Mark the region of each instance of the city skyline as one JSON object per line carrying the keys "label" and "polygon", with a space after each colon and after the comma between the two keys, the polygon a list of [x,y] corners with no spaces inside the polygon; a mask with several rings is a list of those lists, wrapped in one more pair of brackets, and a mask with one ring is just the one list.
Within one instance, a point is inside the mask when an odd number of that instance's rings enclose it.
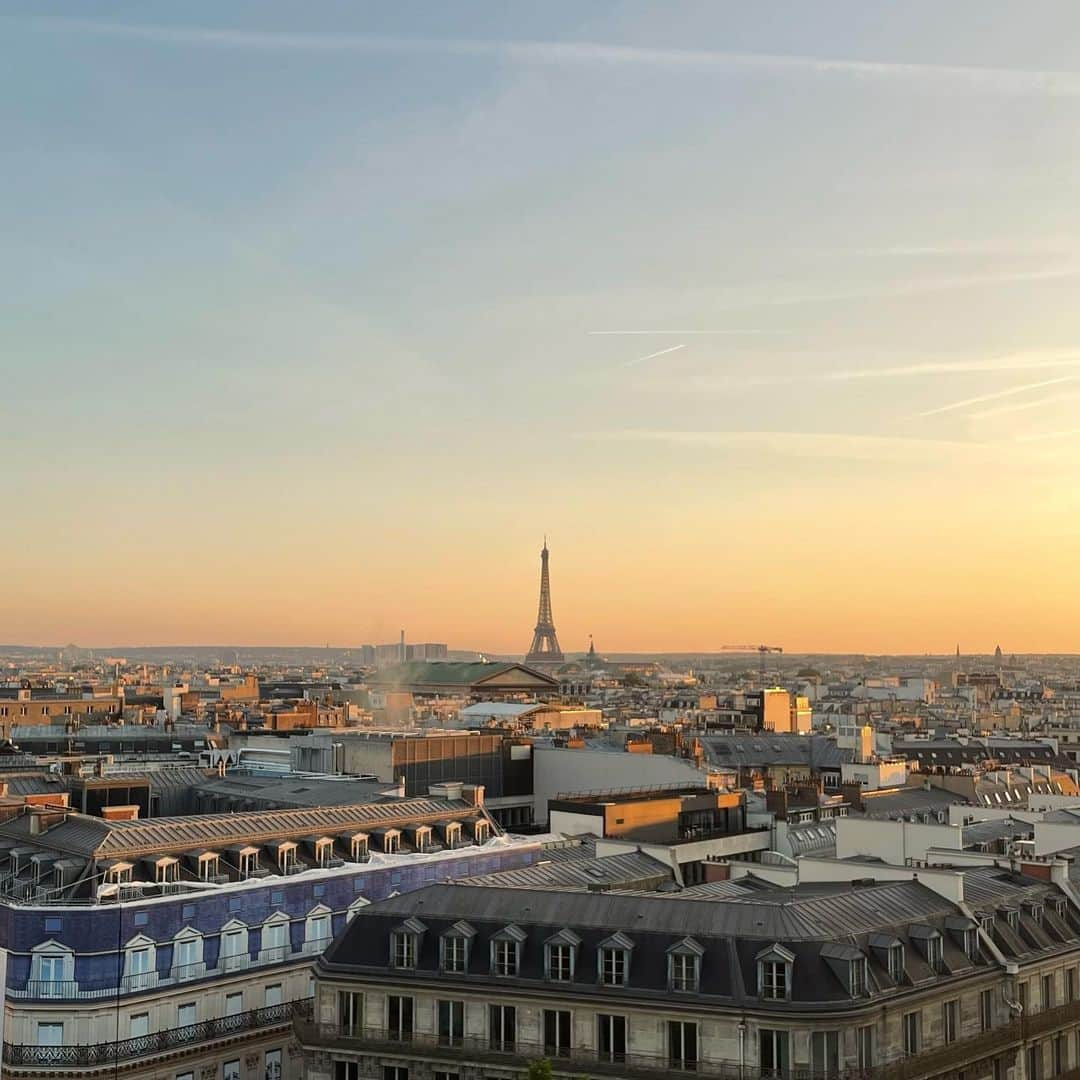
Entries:
{"label": "city skyline", "polygon": [[810,9],[685,4],[678,12],[630,4],[365,9],[335,4],[302,14],[280,1],[226,12],[208,2],[123,8],[14,2],[5,8],[4,120],[10,194],[0,210],[5,236],[4,404],[0,444],[11,516],[0,538],[5,577],[0,639],[24,644],[297,644],[394,640],[403,625],[418,639],[523,656],[535,618],[537,541],[551,535],[554,618],[565,650],[614,652],[712,652],[731,641],[776,641],[792,652],[946,653],[1080,652],[1080,487],[1080,312],[1078,308],[1080,13],[1070,3],[1045,4],[1038,20],[1016,3],[912,3],[893,11],[842,1]]}

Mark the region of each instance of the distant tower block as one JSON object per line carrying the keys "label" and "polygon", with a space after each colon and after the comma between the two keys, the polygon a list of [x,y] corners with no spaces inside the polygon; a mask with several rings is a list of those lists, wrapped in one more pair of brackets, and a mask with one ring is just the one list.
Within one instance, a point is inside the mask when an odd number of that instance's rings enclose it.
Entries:
{"label": "distant tower block", "polygon": [[525,658],[525,663],[532,666],[547,667],[560,665],[565,661],[558,642],[552,614],[549,572],[549,553],[545,538],[544,545],[541,552],[541,573],[538,615],[531,647]]}

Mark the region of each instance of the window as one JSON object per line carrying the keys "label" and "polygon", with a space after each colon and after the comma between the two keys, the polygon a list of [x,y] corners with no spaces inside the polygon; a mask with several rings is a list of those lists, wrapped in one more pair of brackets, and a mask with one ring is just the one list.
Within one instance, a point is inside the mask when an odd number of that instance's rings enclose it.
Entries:
{"label": "window", "polygon": [[873,1026],[867,1025],[858,1028],[856,1034],[857,1066],[860,1070],[869,1070],[874,1063],[873,1050]]}
{"label": "window", "polygon": [[225,1016],[231,1016],[236,1015],[243,1012],[243,996],[242,992],[226,993],[225,1002]]}
{"label": "window", "polygon": [[518,971],[518,942],[510,940],[495,940],[493,944],[493,973],[498,976],[515,976]]}
{"label": "window", "polygon": [[240,1062],[239,1058],[224,1062],[222,1069],[222,1080],[241,1080]]}
{"label": "window", "polygon": [[548,978],[557,983],[568,983],[573,977],[573,955],[575,955],[575,947],[565,942],[554,942],[548,946]]}
{"label": "window", "polygon": [[984,990],[980,992],[979,1003],[980,1026],[982,1031],[986,1032],[992,1029],[993,1025],[993,996],[991,990]]}
{"label": "window", "polygon": [[61,931],[63,926],[63,922],[61,918],[52,917],[44,919],[44,931],[47,933],[57,933]]}
{"label": "window", "polygon": [[413,1032],[413,997],[390,995],[388,999],[388,1034],[391,1039],[404,1041],[411,1040]]}
{"label": "window", "polygon": [[283,1002],[282,984],[273,984],[265,986],[264,995],[264,1007],[270,1007],[279,1005]]}
{"label": "window", "polygon": [[175,1080],[194,1080],[194,1073],[190,1071],[186,1071],[186,1072],[175,1074]]}
{"label": "window", "polygon": [[461,973],[467,970],[468,939],[458,935],[445,935],[442,939],[442,967],[444,971],[454,973]]}
{"label": "window", "polygon": [[282,1074],[282,1050],[278,1049],[266,1051],[265,1058],[265,1080],[281,1080]]}
{"label": "window", "polygon": [[346,1034],[355,1034],[361,1031],[363,1026],[363,993],[355,992],[339,991],[338,996],[338,1024],[342,1032]]}
{"label": "window", "polygon": [[544,1051],[547,1056],[569,1056],[572,1043],[571,1028],[571,1012],[561,1010],[545,1010],[543,1015],[544,1025]]}
{"label": "window", "polygon": [[667,1025],[668,1033],[668,1050],[669,1066],[674,1069],[696,1069],[698,1060],[698,1035],[696,1022],[669,1021]]}
{"label": "window", "polygon": [[604,948],[600,950],[601,970],[601,981],[604,986],[626,986],[627,956],[625,950],[617,948]]}
{"label": "window", "polygon": [[675,953],[670,956],[670,984],[672,989],[678,991],[693,991],[697,989],[698,983],[698,957],[692,954],[682,953]]}
{"label": "window", "polygon": [[[460,1075],[456,1073],[441,1071],[436,1070],[433,1075],[435,1080],[460,1080]],[[356,1080],[361,1080],[358,1076]]]}
{"label": "window", "polygon": [[407,1067],[401,1066],[383,1066],[383,1080],[409,1080],[409,1072]]}
{"label": "window", "polygon": [[773,1029],[761,1029],[759,1046],[760,1052],[760,1068],[763,1076],[770,1076],[781,1077],[786,1075],[789,1067],[789,1041],[787,1032]]}
{"label": "window", "polygon": [[839,1033],[835,1031],[814,1031],[811,1035],[811,1063],[812,1071],[815,1077],[832,1077],[839,1074]]}
{"label": "window", "polygon": [[926,956],[928,965],[936,971],[941,971],[943,964],[943,946],[940,934],[926,938]]}
{"label": "window", "polygon": [[39,971],[40,983],[45,984],[41,988],[43,996],[59,996],[61,992],[61,984],[64,980],[64,963],[65,957],[61,954],[46,954],[39,957]]}
{"label": "window", "polygon": [[763,982],[762,987],[762,997],[773,1000],[786,999],[788,993],[787,978],[787,966],[784,962],[772,961],[765,961],[762,965]]}
{"label": "window", "polygon": [[626,1017],[619,1015],[599,1014],[597,1018],[598,1032],[597,1046],[599,1057],[604,1060],[619,1062],[625,1061],[627,1040],[626,1035]]}
{"label": "window", "polygon": [[866,985],[866,963],[865,959],[857,959],[850,962],[849,983],[849,988],[852,996],[860,996],[865,993]]}
{"label": "window", "polygon": [[360,1070],[360,1062],[335,1061],[334,1066],[334,1080],[363,1080]]}
{"label": "window", "polygon": [[305,938],[305,946],[308,950],[321,952],[328,944],[332,936],[331,923],[331,916],[328,911],[322,910],[313,913],[306,919]]}
{"label": "window", "polygon": [[246,926],[234,920],[224,926],[220,936],[219,960],[222,970],[227,971],[237,970],[246,967],[249,959],[248,948],[248,931]]}
{"label": "window", "polygon": [[437,1005],[437,1027],[439,1043],[445,1046],[459,1046],[463,1044],[464,1032],[464,1005],[463,1001],[447,1000],[438,1000]]}
{"label": "window", "polygon": [[283,918],[277,918],[272,921],[268,921],[263,925],[260,958],[265,962],[271,962],[288,958],[290,951],[288,936],[288,920]]}
{"label": "window", "polygon": [[1022,1010],[1021,1016],[1028,1011],[1029,1000],[1028,983],[1025,981],[1018,984],[1018,997]]}
{"label": "window", "polygon": [[197,1023],[197,1004],[194,1002],[180,1004],[177,1008],[177,1027],[188,1027]]}
{"label": "window", "polygon": [[1053,1071],[1052,1075],[1056,1077],[1061,1076],[1065,1071],[1065,1060],[1067,1055],[1064,1035],[1058,1035],[1053,1039],[1052,1044]]}
{"label": "window", "polygon": [[954,1000],[943,1002],[943,1024],[944,1040],[946,1044],[954,1042],[957,1038],[958,1024],[958,1002]]}
{"label": "window", "polygon": [[1076,1001],[1076,969],[1070,968],[1065,971],[1066,991],[1066,1003],[1072,1003]]}
{"label": "window", "polygon": [[1038,1043],[1033,1043],[1028,1047],[1027,1054],[1027,1061],[1026,1080],[1042,1080],[1042,1069],[1041,1071],[1042,1057],[1041,1048]]}
{"label": "window", "polygon": [[149,1013],[145,1013],[133,1014],[129,1020],[129,1037],[136,1038],[146,1036],[149,1032]]}
{"label": "window", "polygon": [[405,968],[410,969],[416,967],[417,947],[416,935],[408,932],[396,932],[393,936],[393,966],[397,968]]}
{"label": "window", "polygon": [[43,1047],[57,1047],[63,1045],[63,1023],[47,1022],[38,1022],[37,1027],[37,1045]]}
{"label": "window", "polygon": [[1042,990],[1041,1005],[1043,1010],[1054,1008],[1054,1000],[1053,975],[1043,975],[1042,980]]}
{"label": "window", "polygon": [[919,1051],[920,1033],[920,1020],[919,1013],[913,1011],[903,1015],[903,1031],[904,1053],[908,1056],[917,1055]]}
{"label": "window", "polygon": [[516,1010],[515,1006],[497,1005],[490,1005],[489,1010],[489,1042],[492,1049],[507,1051],[514,1051],[516,1042]]}
{"label": "window", "polygon": [[146,989],[153,985],[154,950],[152,945],[139,945],[128,950],[126,958],[126,981],[130,989]]}

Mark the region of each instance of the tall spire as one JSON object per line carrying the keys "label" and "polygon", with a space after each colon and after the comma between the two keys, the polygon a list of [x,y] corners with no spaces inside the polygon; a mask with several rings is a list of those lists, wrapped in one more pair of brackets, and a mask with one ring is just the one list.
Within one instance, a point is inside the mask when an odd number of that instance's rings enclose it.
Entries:
{"label": "tall spire", "polygon": [[545,534],[543,547],[541,551],[541,568],[540,589],[537,621],[531,647],[525,658],[526,665],[558,665],[563,663],[564,657],[559,646],[553,621],[550,592],[549,555]]}

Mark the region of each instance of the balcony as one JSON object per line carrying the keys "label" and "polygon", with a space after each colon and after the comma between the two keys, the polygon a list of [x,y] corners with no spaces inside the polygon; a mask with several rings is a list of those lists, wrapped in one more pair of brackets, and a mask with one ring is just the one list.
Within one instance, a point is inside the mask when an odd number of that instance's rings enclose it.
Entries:
{"label": "balcony", "polygon": [[[170,987],[230,973],[295,961],[309,960],[314,953],[292,951],[291,944],[262,950],[255,961],[246,952],[233,956],[220,957],[216,968],[201,962],[173,967],[162,973],[155,971],[124,975],[117,987],[115,978],[94,980],[28,980],[22,988],[7,987],[7,999],[14,1001],[79,1001],[116,998]],[[318,950],[320,954],[330,940],[326,939]]]}
{"label": "balcony", "polygon": [[62,1075],[73,1069],[102,1067],[113,1068],[124,1062],[166,1054],[203,1052],[209,1043],[249,1032],[263,1031],[288,1025],[295,1003],[285,1003],[216,1019],[111,1043],[64,1046],[32,1046],[3,1043],[3,1063],[10,1069],[46,1070],[55,1069]]}
{"label": "balcony", "polygon": [[[313,1018],[309,1001],[294,1006],[293,1030],[300,1045],[313,1050],[337,1049],[357,1053],[499,1064],[525,1072],[529,1061],[542,1056],[551,1059],[556,1074],[615,1077],[646,1080],[673,1073],[693,1073],[716,1080],[820,1080],[818,1074],[803,1066],[779,1070],[740,1065],[736,1062],[704,1059],[676,1062],[668,1058],[630,1053],[608,1058],[583,1048],[553,1049],[522,1041],[500,1048],[489,1040],[463,1039],[448,1046],[435,1035],[413,1033],[405,1038],[391,1038],[384,1033],[317,1023]],[[1031,1015],[973,1037],[921,1052],[915,1056],[861,1070],[856,1068],[829,1074],[832,1080],[925,1080],[954,1075],[973,1065],[999,1056],[1012,1058],[1024,1041],[1041,1038],[1080,1020],[1080,1002]]]}

